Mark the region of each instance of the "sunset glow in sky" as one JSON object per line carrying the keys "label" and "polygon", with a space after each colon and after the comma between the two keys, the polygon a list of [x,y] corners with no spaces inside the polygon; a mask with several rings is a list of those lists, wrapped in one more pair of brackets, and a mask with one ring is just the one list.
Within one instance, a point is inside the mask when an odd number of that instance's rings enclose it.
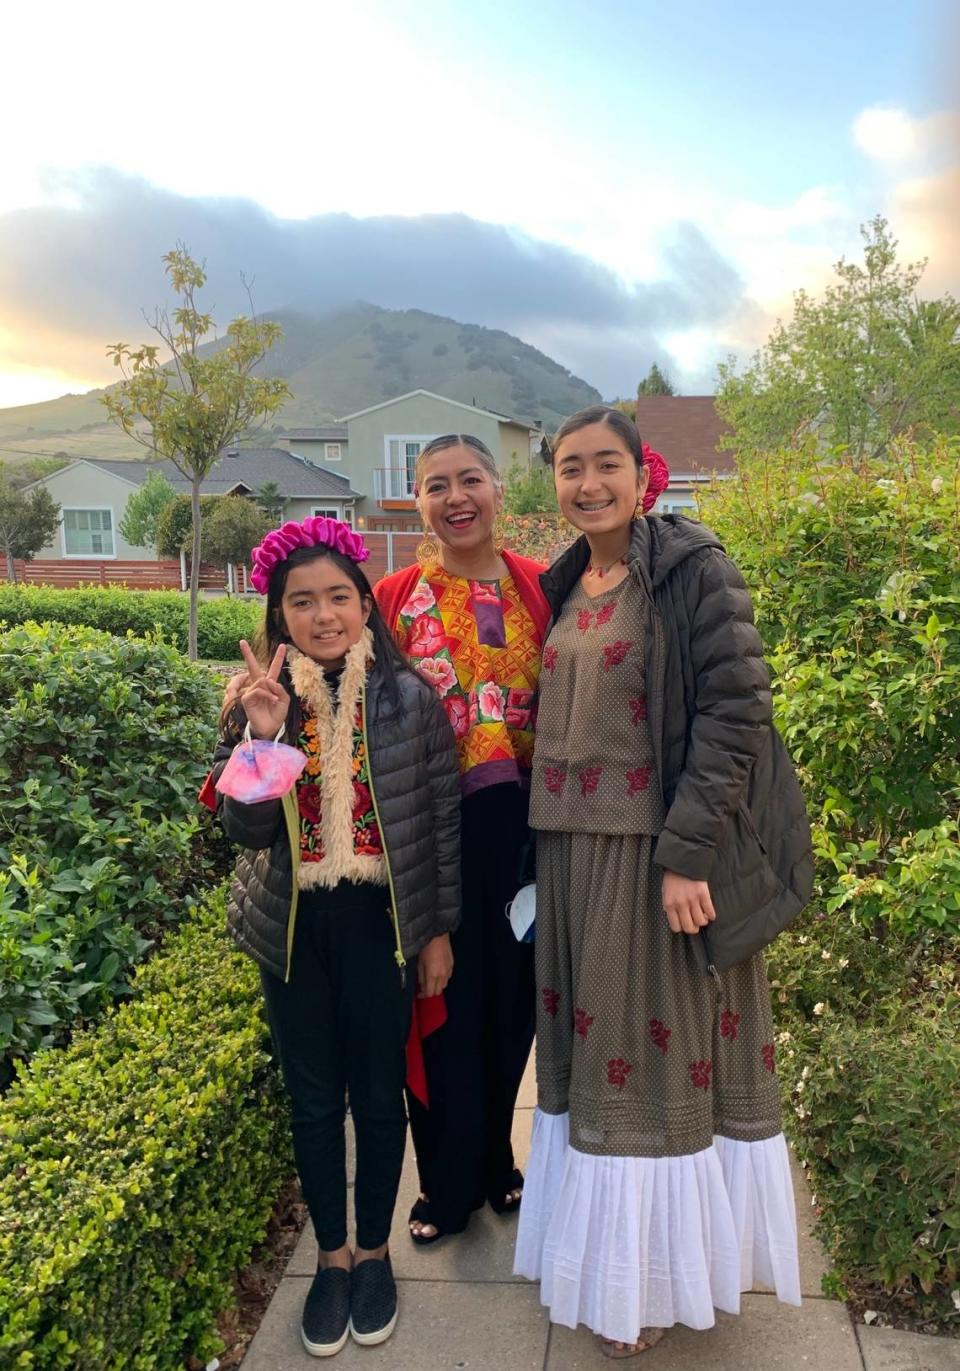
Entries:
{"label": "sunset glow in sky", "polygon": [[260,309],[362,298],[384,305],[418,307],[515,332],[610,394],[627,393],[655,359],[688,391],[710,389],[718,359],[756,347],[799,286],[819,290],[837,257],[859,251],[858,226],[879,211],[888,217],[907,257],[930,255],[927,290],[960,292],[960,90],[952,83],[960,52],[957,9],[939,0],[817,0],[777,7],[746,0],[727,6],[691,0],[671,9],[642,0],[468,4],[463,0],[353,0],[349,5],[199,1],[187,10],[97,1],[70,5],[57,1],[8,13],[0,100],[5,142],[0,194],[0,406],[27,403],[109,381],[105,344],[144,333],[140,310],[165,298],[159,255],[181,237],[210,264],[212,301],[221,309],[239,308],[238,270],[254,278]]}

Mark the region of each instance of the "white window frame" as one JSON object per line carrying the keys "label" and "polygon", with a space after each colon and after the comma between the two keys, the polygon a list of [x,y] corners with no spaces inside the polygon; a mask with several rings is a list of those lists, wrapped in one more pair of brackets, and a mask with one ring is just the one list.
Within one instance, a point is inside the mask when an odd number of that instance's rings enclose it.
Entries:
{"label": "white window frame", "polygon": [[[400,465],[393,465],[390,460],[390,442],[398,442],[398,452],[403,450],[399,445],[410,443],[416,443],[420,444],[420,450],[439,435],[435,433],[431,434],[400,434],[392,433],[384,435],[384,468],[389,471],[408,472],[405,459]],[[413,498],[411,479],[410,490],[407,496],[396,498]]]}
{"label": "white window frame", "polygon": [[325,517],[341,521],[343,520],[342,506],[334,502],[329,504],[312,507],[311,513],[313,517]]}
{"label": "white window frame", "polygon": [[63,559],[86,560],[117,560],[117,523],[113,506],[97,506],[86,504],[79,506],[61,506],[61,512],[62,516],[69,512],[76,513],[109,512],[111,516],[111,534],[114,551],[110,553],[97,553],[93,552],[69,553],[66,548],[66,520],[61,516],[60,528],[62,555]]}
{"label": "white window frame", "polygon": [[326,442],[324,445],[324,460],[330,462],[340,462],[342,459],[342,443],[338,442]]}

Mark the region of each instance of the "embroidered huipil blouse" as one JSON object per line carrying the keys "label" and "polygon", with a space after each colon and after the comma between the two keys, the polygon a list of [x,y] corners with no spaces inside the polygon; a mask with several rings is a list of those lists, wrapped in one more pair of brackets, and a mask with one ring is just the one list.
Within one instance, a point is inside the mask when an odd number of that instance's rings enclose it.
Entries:
{"label": "embroidered huipil blouse", "polygon": [[438,565],[431,565],[420,575],[399,612],[395,632],[397,643],[413,668],[434,685],[450,720],[457,741],[463,793],[468,794],[487,786],[512,781],[527,784],[532,762],[537,687],[540,668],[540,644],[534,623],[510,575],[494,581],[475,581],[450,575]]}

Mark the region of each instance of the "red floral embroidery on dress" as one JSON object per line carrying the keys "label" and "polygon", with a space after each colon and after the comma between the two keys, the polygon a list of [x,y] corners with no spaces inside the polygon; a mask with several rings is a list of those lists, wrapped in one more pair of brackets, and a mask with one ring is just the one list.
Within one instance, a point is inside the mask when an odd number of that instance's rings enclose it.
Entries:
{"label": "red floral embroidery on dress", "polygon": [[560,795],[563,791],[567,777],[567,773],[555,767],[547,766],[544,770],[544,782],[548,791],[555,795]]}
{"label": "red floral embroidery on dress", "polygon": [[632,723],[636,726],[647,720],[647,702],[646,697],[632,698],[629,703]]}
{"label": "red floral embroidery on dress", "polygon": [[775,1049],[773,1043],[763,1044],[761,1052],[765,1069],[770,1073],[774,1073],[774,1061]]}
{"label": "red floral embroidery on dress", "polygon": [[604,645],[603,649],[604,661],[604,671],[608,671],[613,667],[620,665],[625,659],[629,651],[633,646],[633,641],[618,640],[611,644]]}
{"label": "red floral embroidery on dress", "polygon": [[656,1018],[652,1018],[649,1022],[649,1030],[651,1038],[664,1056],[667,1053],[672,1030],[666,1026],[663,1022]]}
{"label": "red floral embroidery on dress", "polygon": [[582,1008],[576,1008],[574,1012],[575,1024],[575,1031],[581,1037],[586,1038],[590,1027],[594,1021],[594,1017],[588,1014],[586,1010]]}
{"label": "red floral embroidery on dress", "polygon": [[690,1077],[694,1086],[706,1090],[710,1087],[713,1065],[712,1061],[701,1060],[689,1064]]}
{"label": "red floral embroidery on dress", "polygon": [[579,778],[581,789],[581,793],[583,797],[596,792],[601,775],[603,770],[602,766],[594,766],[586,768],[579,773]]}
{"label": "red floral embroidery on dress", "polygon": [[297,795],[299,812],[302,817],[315,825],[321,818],[321,789],[319,783],[305,782],[298,787]]}
{"label": "red floral embroidery on dress", "polygon": [[628,784],[627,796],[631,797],[649,788],[652,772],[652,765],[648,763],[634,770],[626,771],[625,776]]}
{"label": "red floral embroidery on dress", "polygon": [[441,619],[432,615],[424,615],[413,622],[407,636],[406,649],[409,656],[432,656],[441,651],[446,645],[446,633]]}
{"label": "red floral embroidery on dress", "polygon": [[577,617],[577,626],[580,631],[585,633],[589,629],[593,619],[593,612],[586,610],[579,610]]}
{"label": "red floral embroidery on dress", "polygon": [[601,609],[596,614],[596,624],[598,628],[609,622],[614,616],[616,609],[616,601],[610,601]]}
{"label": "red floral embroidery on dress", "polygon": [[550,645],[545,648],[543,654],[543,667],[552,673],[555,669],[558,658],[558,649],[554,646]]}
{"label": "red floral embroidery on dress", "polygon": [[722,1012],[720,1018],[720,1033],[722,1037],[736,1040],[738,1033],[738,1027],[742,1015],[731,1010],[727,1009]]}
{"label": "red floral embroidery on dress", "polygon": [[542,1000],[544,1009],[547,1014],[554,1018],[557,1016],[560,997],[560,993],[552,988],[543,988],[541,992]]}
{"label": "red floral embroidery on dress", "polygon": [[627,1077],[633,1070],[633,1065],[620,1058],[608,1060],[608,1084],[616,1086],[621,1092],[626,1081]]}

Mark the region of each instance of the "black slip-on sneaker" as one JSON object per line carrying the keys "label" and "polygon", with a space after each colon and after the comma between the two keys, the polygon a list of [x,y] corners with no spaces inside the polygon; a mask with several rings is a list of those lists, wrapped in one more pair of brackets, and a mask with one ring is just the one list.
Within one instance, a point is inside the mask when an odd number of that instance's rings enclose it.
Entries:
{"label": "black slip-on sneaker", "polygon": [[341,1268],[329,1268],[318,1271],[311,1284],[304,1306],[301,1323],[301,1337],[306,1350],[313,1356],[322,1357],[335,1355],[343,1348],[349,1336],[351,1307],[351,1272]]}
{"label": "black slip-on sneaker", "polygon": [[397,1291],[389,1256],[382,1259],[368,1259],[353,1267],[350,1306],[350,1332],[355,1342],[369,1347],[388,1340],[395,1327],[398,1313]]}

